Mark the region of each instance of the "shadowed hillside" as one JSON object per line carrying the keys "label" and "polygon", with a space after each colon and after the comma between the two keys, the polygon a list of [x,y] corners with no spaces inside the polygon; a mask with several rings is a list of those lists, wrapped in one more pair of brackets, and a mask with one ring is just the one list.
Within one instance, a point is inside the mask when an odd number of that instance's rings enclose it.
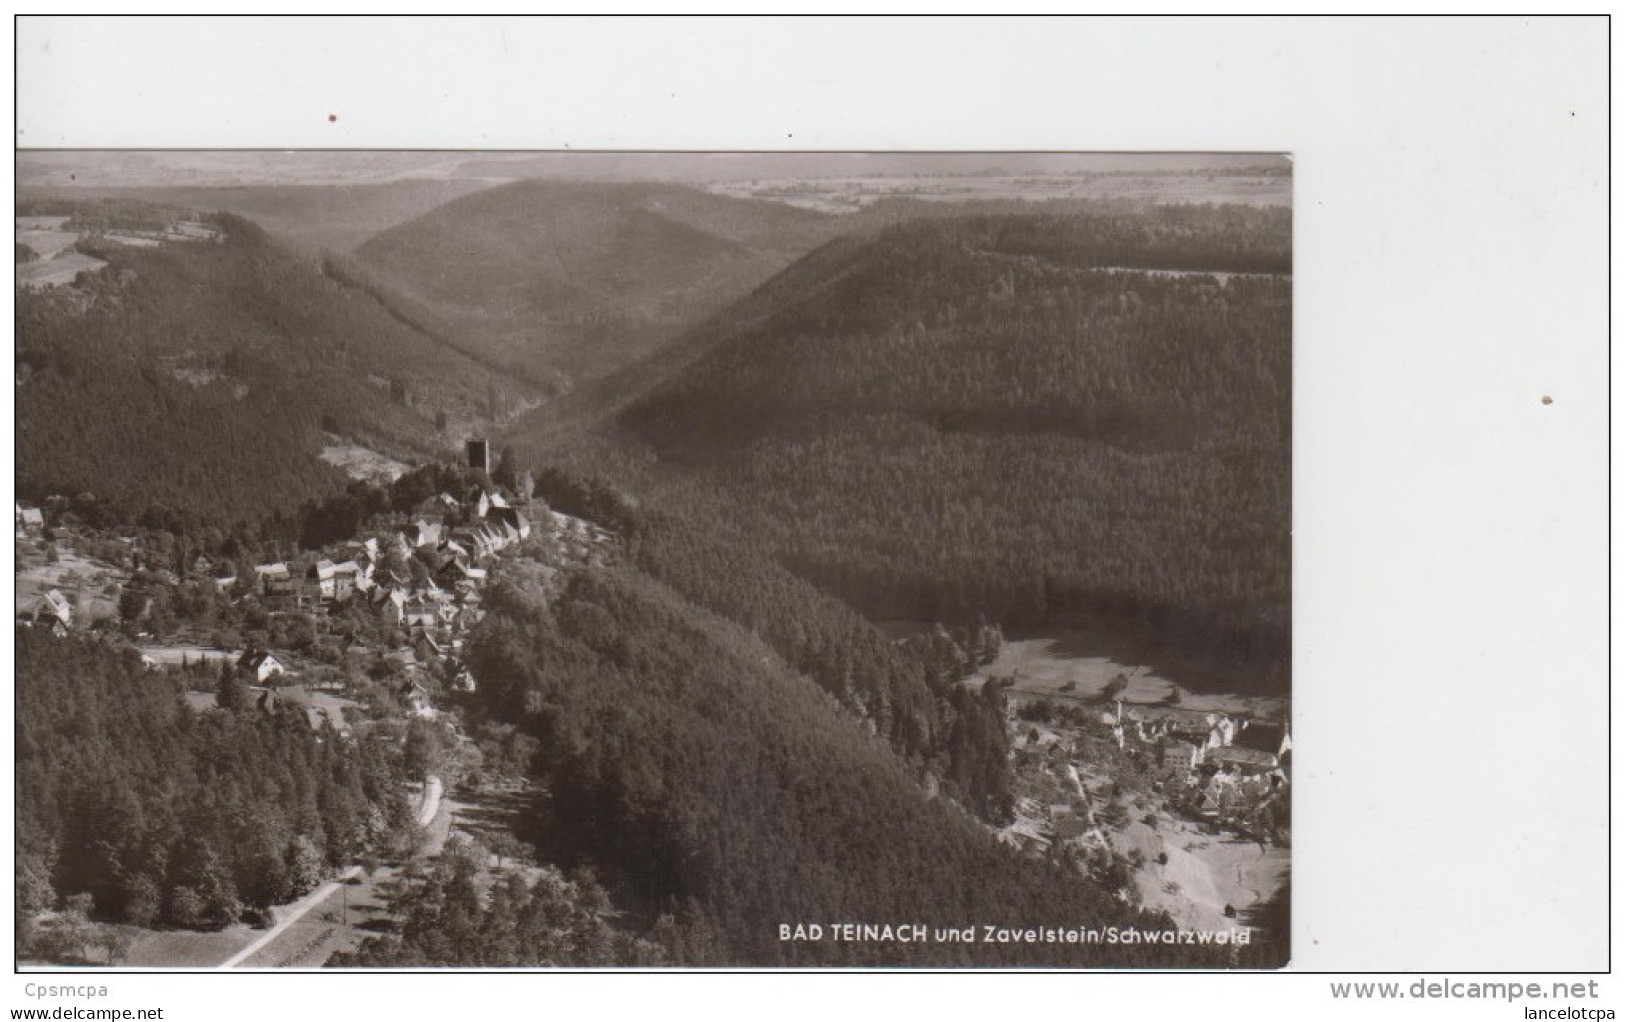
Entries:
{"label": "shadowed hillside", "polygon": [[965,621],[978,612],[1003,622],[1086,621],[1204,661],[1232,687],[1279,691],[1286,683],[1290,560],[1290,212],[1232,207],[1170,207],[1139,214],[958,218],[906,225],[820,252],[670,348],[665,377],[626,375],[641,396],[611,403],[596,422],[578,406],[570,423],[542,411],[511,434],[519,446],[622,481],[759,544],[784,564],[875,617]]}
{"label": "shadowed hillside", "polygon": [[626,364],[758,284],[825,237],[827,216],[771,203],[725,198],[673,185],[526,181],[487,190],[446,204],[369,240],[355,251],[355,260],[367,273],[395,291],[437,330],[454,334],[487,355],[534,378],[551,368],[587,378]]}
{"label": "shadowed hillside", "polygon": [[131,248],[105,240],[80,240],[108,265],[70,288],[18,295],[16,354],[18,494],[31,498],[88,492],[131,516],[159,508],[215,522],[250,521],[341,487],[342,476],[317,460],[326,433],[412,461],[461,441],[439,427],[441,418],[475,422],[521,402],[526,392],[398,322],[372,299],[342,287],[282,249],[249,222],[226,216],[226,242]]}

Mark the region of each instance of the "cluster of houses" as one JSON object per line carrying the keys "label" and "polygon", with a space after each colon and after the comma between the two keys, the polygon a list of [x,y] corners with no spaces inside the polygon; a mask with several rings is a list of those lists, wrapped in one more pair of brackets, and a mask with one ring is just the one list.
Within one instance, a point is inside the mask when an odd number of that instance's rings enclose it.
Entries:
{"label": "cluster of houses", "polygon": [[[342,562],[324,558],[297,573],[283,561],[254,566],[256,592],[270,606],[334,606],[358,597],[369,600],[397,624],[428,624],[427,620],[409,621],[415,615],[437,615],[444,624],[456,615],[444,608],[449,604],[478,603],[478,592],[486,577],[485,563],[531,535],[532,526],[525,508],[516,506],[500,493],[478,489],[463,501],[445,493],[429,499],[410,519],[389,532],[341,546]],[[235,577],[216,580],[222,586],[236,583]]]}
{"label": "cluster of houses", "polygon": [[[562,562],[591,563],[611,535],[599,526],[555,511],[527,496],[535,489],[527,476],[516,488],[522,498],[477,486],[460,497],[443,492],[428,499],[393,526],[361,540],[344,544],[301,571],[281,562],[255,566],[254,591],[269,607],[329,609],[361,601],[381,616],[395,638],[386,650],[352,649],[352,653],[379,653],[405,677],[399,693],[412,714],[432,718],[436,713],[424,681],[431,669],[458,691],[474,691],[476,682],[461,658],[466,634],[483,616],[482,593],[492,561],[543,528],[554,538]],[[299,695],[299,687],[288,683],[294,672],[269,650],[246,650],[237,665],[249,683]],[[235,578],[221,578],[221,585],[235,584]]]}
{"label": "cluster of houses", "polygon": [[1242,824],[1257,818],[1262,810],[1286,795],[1290,781],[1292,742],[1287,724],[1219,713],[1163,707],[1126,707],[1119,701],[1115,710],[1102,713],[1102,723],[1107,724],[1120,748],[1133,744],[1155,755],[1160,766],[1178,782],[1196,791],[1196,810],[1206,818]]}
{"label": "cluster of houses", "polygon": [[[532,514],[551,514],[544,505],[510,500],[500,492],[478,486],[461,498],[443,492],[427,500],[395,527],[333,550],[342,560],[327,556],[297,572],[284,562],[255,565],[254,590],[269,607],[331,608],[361,600],[377,612],[403,642],[384,653],[406,675],[401,694],[414,714],[434,716],[422,673],[439,665],[456,688],[471,692],[475,680],[460,661],[465,634],[482,618],[481,594],[490,561],[532,535]],[[275,675],[287,673],[287,667],[267,651],[247,651],[239,666],[253,675],[252,682],[264,684]]]}
{"label": "cluster of houses", "polygon": [[[380,647],[353,645],[348,654],[380,657],[392,664],[403,679],[399,693],[413,714],[431,718],[437,714],[430,700],[430,671],[455,690],[474,691],[475,681],[462,659],[465,636],[483,618],[482,593],[492,561],[542,529],[550,538],[548,564],[540,567],[545,577],[558,579],[561,567],[599,564],[612,537],[607,530],[584,520],[553,511],[532,496],[535,484],[527,472],[510,494],[487,485],[474,486],[460,496],[442,491],[404,515],[381,525],[371,536],[327,549],[315,563],[292,565],[282,562],[254,565],[252,577],[240,580],[229,564],[198,554],[189,567],[192,577],[211,578],[221,590],[246,591],[273,612],[353,611],[359,606],[378,614],[389,636]],[[142,660],[150,670],[220,659],[232,663],[263,709],[291,703],[306,707],[314,725],[325,710],[314,709],[294,657],[253,647],[241,652],[151,645],[144,647]],[[18,605],[18,623],[66,634],[74,624],[76,606],[55,588]],[[18,540],[42,537],[46,517],[38,508],[16,505],[15,528]],[[470,466],[489,471],[489,451],[483,439],[469,442]],[[161,566],[145,569],[169,584],[181,581],[175,573]]]}
{"label": "cluster of houses", "polygon": [[[1283,809],[1289,796],[1292,741],[1287,724],[1218,712],[1190,710],[1171,706],[1133,706],[1120,701],[1100,714],[1099,720],[1119,748],[1139,754],[1159,766],[1171,792],[1179,792],[1186,810],[1217,824],[1259,834],[1273,833],[1268,808],[1279,805]],[[1079,777],[1077,758],[1089,759],[1091,755],[1082,734],[1073,747],[1054,734],[1035,748],[1047,759],[1047,769],[1066,790],[1067,800],[1034,806],[1044,833],[1052,841],[1107,845],[1096,802]]]}
{"label": "cluster of houses", "polygon": [[1119,700],[1115,709],[1104,712],[1101,717],[1121,749],[1131,744],[1154,751],[1164,769],[1187,774],[1211,768],[1214,772],[1235,775],[1278,775],[1282,783],[1288,779],[1292,747],[1289,728],[1284,724],[1213,712],[1161,707],[1127,707]]}

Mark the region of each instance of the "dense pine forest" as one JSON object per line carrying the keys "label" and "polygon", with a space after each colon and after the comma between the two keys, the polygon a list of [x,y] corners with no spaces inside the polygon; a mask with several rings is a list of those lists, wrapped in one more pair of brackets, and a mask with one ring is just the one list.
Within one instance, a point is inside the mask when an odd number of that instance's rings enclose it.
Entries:
{"label": "dense pine forest", "polygon": [[615,479],[755,547],[874,617],[965,621],[979,614],[1007,625],[1082,620],[1208,660],[1254,690],[1282,690],[1286,680],[1289,594],[1290,336],[1290,213],[1229,207],[1182,207],[1135,215],[946,218],[888,229],[871,243],[837,242],[764,288],[786,298],[715,320],[673,346],[695,354],[612,417],[583,429],[561,428],[545,409],[511,433],[521,447]]}
{"label": "dense pine forest", "polygon": [[330,730],[312,732],[302,710],[216,709],[199,712],[187,708],[175,679],[145,670],[135,654],[101,644],[54,637],[41,628],[16,630],[17,872],[20,917],[75,895],[90,894],[96,916],[142,925],[217,928],[236,921],[248,909],[262,910],[314,888],[328,869],[367,853],[389,854],[410,832],[412,814],[399,753],[386,743],[345,741]]}
{"label": "dense pine forest", "polygon": [[474,661],[492,712],[517,720],[541,740],[540,772],[553,796],[536,830],[544,856],[565,866],[591,863],[617,906],[641,919],[677,914],[717,937],[714,964],[1193,964],[1190,948],[797,944],[780,941],[777,923],[794,920],[907,919],[947,926],[977,919],[1019,925],[1164,926],[1167,920],[1131,909],[1069,858],[1046,864],[1018,858],[951,800],[926,798],[901,759],[749,633],[687,604],[663,585],[631,573],[580,576],[556,601],[545,598],[540,581],[514,569],[493,590],[492,611],[476,638]]}
{"label": "dense pine forest", "polygon": [[526,391],[401,323],[369,297],[340,285],[277,246],[246,220],[226,216],[224,244],[194,243],[135,249],[87,236],[78,244],[109,264],[71,289],[17,295],[17,484],[21,497],[90,493],[131,521],[151,509],[168,510],[211,525],[250,522],[340,489],[343,475],[316,459],[326,433],[415,460],[461,439],[441,434],[439,423],[481,419],[517,403]]}
{"label": "dense pine forest", "polygon": [[[490,758],[527,806],[502,848],[452,840],[434,864],[403,865],[385,932],[329,963],[344,966],[1272,966],[1284,959],[1286,895],[1266,904],[1253,947],[783,941],[780,924],[836,921],[1163,930],[1172,919],[1141,908],[1136,862],[1118,845],[1004,834],[1034,800],[1011,765],[1026,754],[1008,678],[965,684],[997,659],[1007,630],[1085,624],[1149,664],[1177,656],[1186,688],[1279,695],[1290,688],[1291,211],[1237,206],[1091,207],[885,202],[845,218],[667,185],[527,181],[430,204],[430,188],[380,191],[334,229],[355,251],[300,254],[245,218],[210,213],[224,240],[128,248],[103,232],[161,229],[178,211],[157,203],[80,203],[66,210],[80,251],[108,264],[65,288],[16,294],[17,493],[48,516],[17,548],[51,560],[72,550],[118,566],[117,612],[64,638],[17,628],[17,878],[20,937],[35,913],[78,909],[107,924],[206,929],[259,920],[339,866],[408,852],[414,830],[406,782],[426,776],[425,722],[378,718],[350,737],[254,702],[223,674],[217,707],[193,709],[177,676],[147,669],[121,643],[138,637],[274,647],[328,677],[368,661],[393,684],[384,650],[427,643],[368,601],[276,608],[256,590],[255,563],[360,557],[338,544],[381,534],[380,583],[469,615],[434,653],[435,768]],[[399,538],[476,521],[492,496],[536,531],[480,561],[477,587],[431,581],[451,547]],[[418,466],[391,483],[351,481],[317,455],[340,438]],[[447,461],[473,433],[491,435],[502,453],[489,473]],[[302,223],[335,200],[294,191],[259,197]],[[397,207],[413,217],[359,245],[358,226]]]}
{"label": "dense pine forest", "polygon": [[[693,604],[748,631],[773,650],[788,667],[811,679],[911,763],[922,780],[926,775],[989,822],[1003,823],[1009,815],[1007,758],[1001,701],[969,699],[959,682],[997,655],[999,632],[983,622],[960,623],[896,644],[858,614],[766,557],[676,515],[635,507],[616,492],[551,468],[536,475],[536,485],[552,506],[612,524],[622,537],[631,564]],[[510,692],[508,714],[518,711],[519,696]]]}

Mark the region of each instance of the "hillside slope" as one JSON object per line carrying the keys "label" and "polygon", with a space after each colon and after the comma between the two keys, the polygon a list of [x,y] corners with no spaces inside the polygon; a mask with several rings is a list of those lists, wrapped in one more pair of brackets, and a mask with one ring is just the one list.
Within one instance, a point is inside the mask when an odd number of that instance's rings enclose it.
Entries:
{"label": "hillside slope", "polygon": [[408,460],[449,447],[454,439],[435,420],[481,421],[525,395],[477,364],[404,326],[370,298],[337,284],[283,250],[247,221],[225,217],[229,240],[222,244],[172,244],[140,249],[84,240],[108,266],[73,288],[17,295],[17,475],[19,494],[38,500],[51,493],[91,492],[132,517],[157,506],[209,521],[253,520],[338,488],[343,479],[316,458],[329,433]]}
{"label": "hillside slope", "polygon": [[671,348],[694,353],[662,379],[644,378],[639,395],[563,425],[546,409],[512,430],[513,442],[535,454],[611,477],[760,545],[788,566],[876,617],[965,621],[978,612],[1007,624],[1086,619],[1170,653],[1194,655],[1233,686],[1278,690],[1286,684],[1290,563],[1290,247],[1289,212],[1189,206],[1110,216],[970,217],[904,225],[793,266],[733,315],[725,312]]}
{"label": "hillside slope", "polygon": [[60,187],[20,186],[18,200],[48,205],[65,201],[81,202],[98,200],[158,202],[208,213],[228,212],[250,219],[278,239],[302,250],[347,252],[374,235],[414,218],[442,204],[491,186],[485,179],[407,179],[388,183],[340,184],[135,187]]}
{"label": "hillside slope", "polygon": [[518,565],[497,584],[471,653],[484,697],[542,741],[539,770],[551,796],[535,829],[548,861],[590,865],[633,919],[679,914],[717,936],[714,946],[690,965],[1223,965],[1224,950],[1045,943],[1033,945],[885,942],[790,942],[780,936],[780,922],[846,920],[908,921],[943,927],[978,921],[1014,926],[1160,928],[1166,920],[1131,908],[1071,858],[1042,862],[1021,858],[948,800],[925,796],[900,758],[742,629],[700,610],[635,571],[580,576],[559,596],[542,598],[540,584]]}
{"label": "hillside slope", "polygon": [[355,249],[355,261],[369,274],[398,293],[417,315],[432,317],[432,327],[463,337],[485,354],[532,376],[551,368],[587,378],[624,365],[761,282],[827,236],[827,216],[774,204],[722,197],[675,185],[524,181],[483,191],[448,203],[374,237]]}

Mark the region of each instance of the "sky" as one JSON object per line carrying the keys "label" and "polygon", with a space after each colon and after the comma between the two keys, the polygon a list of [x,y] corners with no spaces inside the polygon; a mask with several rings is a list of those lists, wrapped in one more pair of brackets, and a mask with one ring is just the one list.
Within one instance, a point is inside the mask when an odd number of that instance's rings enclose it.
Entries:
{"label": "sky", "polygon": [[1289,169],[1289,159],[1277,154],[1229,153],[968,153],[964,152],[856,153],[756,152],[752,153],[559,151],[521,152],[344,150],[24,150],[17,153],[17,183],[22,186],[140,187],[382,183],[395,180],[465,178],[500,180],[535,177],[596,178],[606,180],[662,180],[701,184],[779,178],[810,179],[861,176],[942,176],[1000,172],[1042,176],[1090,172],[1165,172],[1237,169],[1262,166]]}

